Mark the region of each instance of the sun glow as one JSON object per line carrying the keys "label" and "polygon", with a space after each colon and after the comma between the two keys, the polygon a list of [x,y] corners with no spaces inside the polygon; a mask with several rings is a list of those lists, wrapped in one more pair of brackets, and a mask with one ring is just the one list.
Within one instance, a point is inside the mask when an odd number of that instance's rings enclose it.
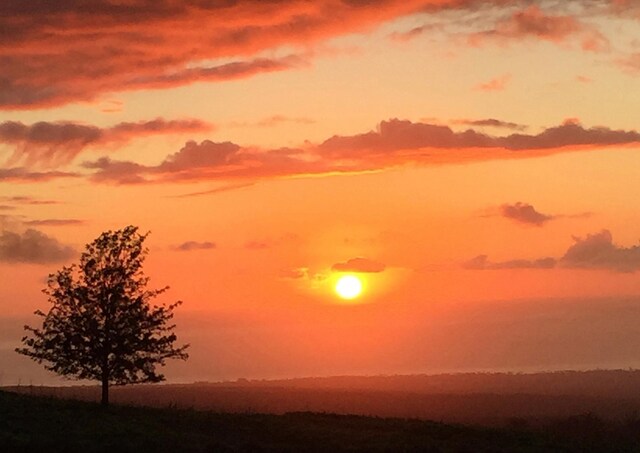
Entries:
{"label": "sun glow", "polygon": [[353,299],[359,296],[362,292],[362,284],[361,280],[357,277],[353,275],[346,275],[338,279],[335,286],[335,290],[339,297],[349,300]]}

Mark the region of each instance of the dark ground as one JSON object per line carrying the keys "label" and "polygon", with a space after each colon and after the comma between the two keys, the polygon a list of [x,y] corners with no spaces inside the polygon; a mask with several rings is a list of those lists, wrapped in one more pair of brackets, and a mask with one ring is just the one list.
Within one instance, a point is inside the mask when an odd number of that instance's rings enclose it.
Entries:
{"label": "dark ground", "polygon": [[416,420],[310,413],[293,413],[281,415],[229,414],[173,408],[147,408],[115,405],[106,410],[93,403],[32,396],[0,391],[0,452],[143,452],[306,451],[349,452],[362,451],[486,452],[640,452],[640,423],[637,418],[617,423],[604,422],[591,414],[559,420],[543,428],[519,427],[516,419],[510,428],[483,428]]}

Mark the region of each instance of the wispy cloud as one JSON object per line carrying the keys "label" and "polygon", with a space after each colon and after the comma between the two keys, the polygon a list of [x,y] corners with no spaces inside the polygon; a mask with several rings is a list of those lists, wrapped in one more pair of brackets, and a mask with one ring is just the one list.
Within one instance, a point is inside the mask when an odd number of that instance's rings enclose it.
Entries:
{"label": "wispy cloud", "polygon": [[40,220],[30,220],[21,222],[25,225],[30,226],[60,226],[79,225],[85,223],[85,220],[73,219],[44,219]]}
{"label": "wispy cloud", "polygon": [[527,129],[528,126],[512,122],[500,120],[492,118],[488,118],[486,119],[478,119],[474,120],[470,119],[461,119],[453,120],[452,123],[456,124],[472,126],[481,127],[488,127],[518,131],[523,131]]}
{"label": "wispy cloud", "polygon": [[494,28],[470,34],[468,40],[471,45],[478,46],[491,42],[507,43],[511,41],[526,39],[537,39],[557,43],[565,43],[572,39],[576,39],[583,50],[597,52],[608,50],[610,46],[608,39],[593,25],[588,25],[572,15],[561,15],[549,14],[542,10],[539,6],[534,4],[514,13],[508,17],[500,20],[496,23]]}
{"label": "wispy cloud", "polygon": [[236,190],[248,187],[254,186],[255,184],[253,181],[248,183],[230,184],[201,191],[193,192],[177,195],[170,196],[170,198],[187,198],[204,196],[213,195],[217,194]]}
{"label": "wispy cloud", "polygon": [[[321,47],[333,38],[356,32],[368,31],[393,19],[418,13],[431,16],[445,11],[462,19],[482,8],[494,8],[488,17],[503,17],[488,27],[485,20],[475,24],[468,40],[475,45],[524,39],[541,39],[560,44],[577,39],[582,49],[598,51],[607,49],[608,41],[595,27],[574,17],[574,5],[581,2],[554,2],[553,13],[543,11],[541,7],[523,0],[454,0],[387,0],[355,1],[330,0],[319,2],[300,0],[269,2],[254,0],[238,2],[168,1],[128,0],[124,2],[99,2],[88,8],[79,8],[76,0],[32,3],[19,0],[5,0],[0,5],[0,30],[4,31],[0,51],[4,77],[0,83],[0,109],[27,109],[57,106],[73,102],[99,100],[104,111],[118,111],[122,105],[105,97],[112,93],[134,90],[165,89],[201,82],[218,82],[305,67],[316,57],[313,50],[282,55],[282,49],[311,49]],[[407,31],[395,33],[393,39],[408,40],[440,26],[427,23]],[[615,3],[619,15],[631,9],[631,4]],[[611,7],[611,2],[604,0],[592,3],[603,3]]]}
{"label": "wispy cloud", "polygon": [[263,57],[264,52],[272,52],[285,46],[307,47],[350,32],[365,30],[388,20],[414,12],[429,4],[442,8],[450,6],[435,0],[378,0],[364,4],[334,0],[327,2],[311,2],[300,0],[285,2],[268,2],[253,0],[238,2],[207,2],[188,0],[179,2],[160,0],[151,5],[145,0],[129,0],[125,2],[103,2],[88,8],[78,8],[77,1],[69,0],[34,4],[16,0],[6,0],[0,6],[0,29],[4,31],[0,54],[3,65],[3,79],[0,83],[0,107],[11,109],[42,107],[95,99],[104,94],[129,90],[173,87],[204,81],[221,81],[253,76],[261,73],[287,70],[308,64],[307,56],[293,54],[281,57]]}
{"label": "wispy cloud", "polygon": [[491,270],[514,269],[550,269],[555,267],[557,262],[555,258],[549,257],[531,260],[523,259],[517,259],[499,262],[490,262],[487,255],[479,255],[462,264],[463,268],[471,270]]}
{"label": "wispy cloud", "polygon": [[22,167],[14,167],[10,168],[0,168],[0,182],[32,183],[37,182],[46,182],[63,178],[77,178],[82,176],[78,173],[74,172],[52,171],[32,171]]}
{"label": "wispy cloud", "polygon": [[14,146],[14,152],[9,158],[5,165],[10,166],[23,163],[28,166],[44,164],[51,166],[69,163],[83,150],[90,146],[113,144],[123,144],[135,138],[149,135],[189,133],[212,130],[212,125],[202,121],[193,119],[179,120],[167,120],[160,118],[149,121],[133,122],[123,122],[107,128],[68,122],[40,122],[29,125],[14,121],[7,121],[0,124],[0,143]]}
{"label": "wispy cloud", "polygon": [[28,196],[7,196],[3,197],[0,197],[0,200],[11,203],[26,205],[49,205],[60,204],[61,202],[56,200],[44,199],[40,199]]}
{"label": "wispy cloud", "polygon": [[505,90],[512,77],[510,74],[505,74],[478,84],[473,88],[476,90],[488,92],[495,91],[501,91]]}
{"label": "wispy cloud", "polygon": [[243,127],[241,128],[251,127],[268,128],[290,123],[288,124],[310,125],[315,123],[315,120],[307,117],[291,117],[283,115],[274,115],[252,122],[242,121],[244,122],[232,122],[228,124],[228,127]]}

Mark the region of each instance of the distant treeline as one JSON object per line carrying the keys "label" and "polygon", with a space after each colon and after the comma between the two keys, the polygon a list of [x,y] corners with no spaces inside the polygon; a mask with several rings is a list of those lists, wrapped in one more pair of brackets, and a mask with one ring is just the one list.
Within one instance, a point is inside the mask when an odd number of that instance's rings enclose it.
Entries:
{"label": "distant treeline", "polygon": [[468,394],[481,393],[514,394],[565,395],[626,398],[640,397],[640,370],[619,370],[562,371],[533,373],[466,373],[427,375],[413,375],[357,376],[314,377],[282,380],[250,380],[242,379],[237,381],[207,384],[216,386],[273,387],[320,389],[347,389],[393,391],[434,394]]}

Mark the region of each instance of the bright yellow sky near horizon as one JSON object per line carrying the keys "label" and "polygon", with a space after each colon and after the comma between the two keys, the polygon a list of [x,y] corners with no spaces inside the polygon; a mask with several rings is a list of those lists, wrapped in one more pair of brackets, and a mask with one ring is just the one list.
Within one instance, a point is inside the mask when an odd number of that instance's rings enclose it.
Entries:
{"label": "bright yellow sky near horizon", "polygon": [[[46,58],[38,77],[28,74],[30,59],[54,51],[26,35],[19,50],[0,45],[0,55],[12,62],[0,90],[0,364],[7,384],[19,378],[51,383],[51,377],[12,352],[33,310],[47,306],[41,291],[46,276],[78,257],[28,259],[24,231],[34,228],[59,245],[79,250],[103,231],[132,224],[151,232],[146,270],[153,286],[171,285],[163,301],[184,300],[177,317],[179,337],[193,344],[192,360],[168,367],[169,381],[315,375],[437,372],[444,370],[516,370],[640,366],[640,341],[630,320],[640,322],[640,214],[636,199],[640,189],[640,46],[639,14],[632,2],[566,2],[483,2],[484,9],[471,6],[427,12],[387,0],[356,7],[339,2],[345,22],[337,23],[308,5],[291,2],[327,24],[319,33],[305,29],[291,37],[279,29],[253,43],[240,40],[223,53],[199,48],[205,40],[187,37],[184,44],[148,50],[145,42],[131,44],[146,60],[126,67],[117,57],[91,84],[91,60],[77,62],[79,76]],[[272,71],[262,70],[231,80],[198,79],[172,85],[134,85],[157,75],[180,73],[166,61],[182,62],[191,46],[200,58],[184,61],[186,69],[302,55],[293,67]],[[334,281],[340,267],[361,276],[366,290],[347,304],[335,295]],[[157,120],[193,120],[207,123],[209,128],[167,127],[124,134],[110,129],[119,124]],[[136,168],[144,183],[104,178],[95,163],[103,156]],[[225,160],[185,152],[186,142],[239,144],[241,150]],[[544,149],[483,147],[461,133],[470,128],[499,144],[517,133]],[[91,126],[102,135],[71,139],[62,132],[47,134],[28,127],[38,123]],[[266,11],[238,8],[236,28],[267,20],[269,6]],[[44,181],[10,176],[17,170],[30,173],[74,172],[81,176]],[[449,127],[456,138],[444,145],[418,125]],[[123,31],[98,17],[96,31],[107,43]],[[382,131],[395,118],[415,126],[387,139]],[[71,161],[55,164],[33,155],[73,153]],[[162,23],[163,28],[132,30],[171,38],[171,24]],[[66,58],[76,45],[61,40],[57,51]],[[82,31],[60,9],[69,34]],[[53,204],[28,204],[13,197],[57,201]],[[328,142],[334,136],[352,139],[344,148]],[[500,128],[470,123],[490,119],[501,121]],[[113,167],[105,177],[123,177],[123,167]],[[30,11],[35,31],[43,12]],[[9,242],[9,234],[20,235],[22,247]],[[18,135],[8,126],[17,122],[26,127]],[[31,92],[45,97],[29,104]],[[19,93],[22,106],[9,103]],[[89,51],[102,43],[83,43]],[[401,34],[423,27],[410,38]],[[179,166],[161,163],[181,158]]]}

